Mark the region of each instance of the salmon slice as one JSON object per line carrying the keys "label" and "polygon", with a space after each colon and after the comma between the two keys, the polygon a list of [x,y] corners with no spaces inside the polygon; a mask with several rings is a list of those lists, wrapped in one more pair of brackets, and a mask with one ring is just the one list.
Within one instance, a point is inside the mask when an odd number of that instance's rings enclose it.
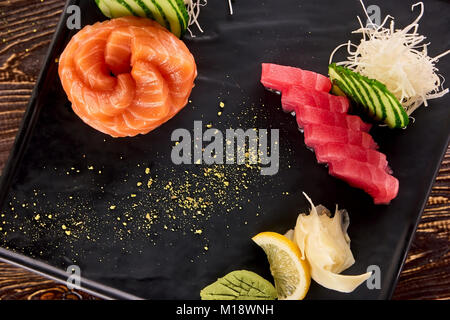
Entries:
{"label": "salmon slice", "polygon": [[176,115],[187,103],[197,75],[197,70],[194,58],[184,43],[171,33],[152,20],[134,17],[124,17],[97,23],[84,28],[73,37],[59,59],[59,75],[64,89],[75,113],[88,125],[106,134],[116,137],[134,136],[140,134],[145,134],[155,129]]}
{"label": "salmon slice", "polygon": [[129,32],[127,32],[127,28],[121,28],[111,32],[107,41],[104,56],[106,65],[109,69],[114,75],[118,75],[124,73],[131,73],[131,46],[130,48],[131,40],[131,36]]}

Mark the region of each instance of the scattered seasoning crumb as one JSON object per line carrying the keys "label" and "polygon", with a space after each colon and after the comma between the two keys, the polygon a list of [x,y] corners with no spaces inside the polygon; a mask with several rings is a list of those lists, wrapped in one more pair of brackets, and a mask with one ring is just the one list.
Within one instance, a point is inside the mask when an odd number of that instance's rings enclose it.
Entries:
{"label": "scattered seasoning crumb", "polygon": [[[233,224],[225,225],[227,236],[231,236],[229,231],[236,224],[248,224],[243,215],[238,212],[259,197],[258,185],[263,184],[260,173],[261,164],[246,163],[242,165],[217,164],[191,167],[179,175],[179,169],[155,164],[155,169],[146,168],[143,163],[133,164],[140,172],[136,176],[131,172],[124,171],[124,175],[117,178],[118,186],[94,180],[101,178],[94,174],[91,181],[97,186],[100,200],[110,201],[110,211],[117,208],[121,210],[95,214],[95,199],[86,199],[74,189],[73,198],[78,201],[68,201],[66,194],[60,192],[54,205],[44,198],[44,192],[33,190],[35,196],[27,202],[13,198],[9,206],[11,215],[3,218],[0,224],[3,228],[2,234],[7,226],[9,232],[20,232],[37,240],[40,235],[25,225],[13,224],[18,215],[13,215],[22,204],[27,209],[33,204],[34,215],[31,220],[36,224],[33,218],[40,212],[40,224],[51,232],[56,230],[72,236],[53,244],[55,248],[66,248],[79,259],[86,253],[78,245],[77,241],[87,239],[92,242],[104,242],[106,236],[109,241],[123,241],[123,250],[129,253],[146,249],[134,245],[149,244],[157,245],[158,241],[163,241],[163,233],[178,232],[182,238],[187,232],[195,235],[199,251],[196,256],[186,257],[192,261],[209,251],[208,231],[210,218],[214,215],[228,215],[235,213]],[[218,109],[223,127],[228,127],[227,119],[239,119],[241,128],[254,128],[263,120],[267,120],[264,115],[254,110],[261,107],[247,104],[238,114]],[[101,230],[95,227],[104,223],[111,227],[111,233],[103,234]],[[127,187],[132,180],[130,193],[122,195],[119,191],[125,182]],[[249,214],[258,216],[262,214],[259,205],[257,211],[250,208]],[[139,186],[149,186],[145,190],[141,189],[137,192],[133,190],[133,184]],[[47,169],[63,173],[67,171],[51,166]],[[94,170],[94,164],[85,164],[85,169]],[[132,246],[128,245],[132,241],[144,237],[149,240],[133,242]],[[99,257],[99,261],[109,261],[109,256]],[[69,165],[71,175],[75,173],[76,168]],[[129,194],[133,191],[140,194],[135,198]],[[245,157],[249,160],[252,156],[245,150]],[[106,173],[106,168],[96,163],[95,167],[100,166]],[[61,227],[60,220],[68,224]],[[225,103],[220,103],[221,108],[225,108]],[[52,210],[62,210],[60,214]],[[245,194],[241,190],[250,190]],[[108,195],[114,197],[111,201]],[[85,159],[90,158],[82,154]]]}

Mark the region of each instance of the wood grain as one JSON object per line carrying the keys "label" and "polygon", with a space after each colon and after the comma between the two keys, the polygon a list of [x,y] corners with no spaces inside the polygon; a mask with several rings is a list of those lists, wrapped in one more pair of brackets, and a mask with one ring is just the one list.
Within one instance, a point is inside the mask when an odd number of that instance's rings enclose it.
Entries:
{"label": "wood grain", "polygon": [[394,299],[450,299],[450,211],[450,148],[448,148],[440,170],[416,233],[394,295]]}
{"label": "wood grain", "polygon": [[[0,0],[0,170],[4,167],[16,135],[46,51],[64,5],[64,0]],[[393,299],[450,299],[450,255],[449,251],[450,233],[450,148],[444,160],[416,234]],[[9,264],[0,263],[0,299],[92,299],[93,297],[83,293],[70,291],[64,286]]]}

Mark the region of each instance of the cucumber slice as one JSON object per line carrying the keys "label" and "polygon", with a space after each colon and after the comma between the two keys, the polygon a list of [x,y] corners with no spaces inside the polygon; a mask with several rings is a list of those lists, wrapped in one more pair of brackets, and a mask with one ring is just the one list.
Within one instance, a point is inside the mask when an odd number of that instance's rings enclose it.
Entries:
{"label": "cucumber slice", "polygon": [[125,2],[131,10],[134,16],[147,17],[147,11],[151,16],[151,12],[148,8],[143,2],[142,0],[123,0],[123,2]]}
{"label": "cucumber slice", "polygon": [[104,15],[110,18],[114,18],[131,15],[149,18],[155,20],[160,24],[179,37],[183,35],[187,29],[189,20],[189,16],[183,0],[95,0],[98,6]]}
{"label": "cucumber slice", "polygon": [[401,104],[395,96],[387,89],[385,85],[378,81],[361,75],[347,68],[334,64],[329,65],[329,72],[330,78],[333,84],[333,92],[341,95],[344,94],[358,105],[362,107],[368,114],[378,121],[382,121],[392,128],[403,128],[407,126],[409,122],[409,118]]}
{"label": "cucumber slice", "polygon": [[133,15],[132,8],[123,0],[96,0],[96,2],[102,12],[106,16],[110,18],[114,18],[124,16]]}
{"label": "cucumber slice", "polygon": [[343,96],[346,97],[346,95],[337,85],[333,84],[331,91],[334,94],[339,96]]}
{"label": "cucumber slice", "polygon": [[170,24],[169,20],[167,18],[165,13],[162,9],[161,7],[156,1],[152,0],[147,4],[149,9],[154,13],[155,19],[156,21],[166,28],[171,31]]}

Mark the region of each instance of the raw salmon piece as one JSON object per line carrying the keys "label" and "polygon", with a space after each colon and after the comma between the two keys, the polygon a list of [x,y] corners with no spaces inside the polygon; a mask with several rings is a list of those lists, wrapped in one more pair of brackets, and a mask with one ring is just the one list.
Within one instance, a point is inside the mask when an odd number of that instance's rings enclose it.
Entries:
{"label": "raw salmon piece", "polygon": [[130,73],[131,69],[131,63],[130,65],[131,55],[131,39],[129,35],[128,28],[115,29],[114,32],[110,33],[108,39],[104,53],[105,61],[106,65],[112,73],[116,76],[123,73]]}
{"label": "raw salmon piece", "polygon": [[349,100],[345,97],[332,95],[326,92],[308,89],[301,86],[293,86],[283,91],[281,100],[283,109],[286,112],[296,111],[299,106],[309,106],[323,109],[339,113],[347,113],[350,105]]}
{"label": "raw salmon piece", "polygon": [[331,82],[329,78],[314,72],[292,67],[268,63],[262,63],[262,69],[261,82],[266,88],[277,91],[282,92],[292,86],[296,85],[300,85],[307,89],[328,92],[331,90]]}
{"label": "raw salmon piece", "polygon": [[106,21],[85,27],[72,38],[59,59],[59,73],[62,84],[74,111],[85,123],[98,130],[114,137],[134,136],[147,133],[169,120],[186,105],[197,75],[195,60],[184,43],[157,23],[148,19],[133,17],[124,17]]}
{"label": "raw salmon piece", "polygon": [[345,128],[351,130],[368,132],[372,126],[362,121],[360,117],[341,113],[332,112],[325,109],[316,108],[306,105],[304,106],[298,106],[296,109],[296,116],[297,122],[300,127],[310,124],[320,124]]}

